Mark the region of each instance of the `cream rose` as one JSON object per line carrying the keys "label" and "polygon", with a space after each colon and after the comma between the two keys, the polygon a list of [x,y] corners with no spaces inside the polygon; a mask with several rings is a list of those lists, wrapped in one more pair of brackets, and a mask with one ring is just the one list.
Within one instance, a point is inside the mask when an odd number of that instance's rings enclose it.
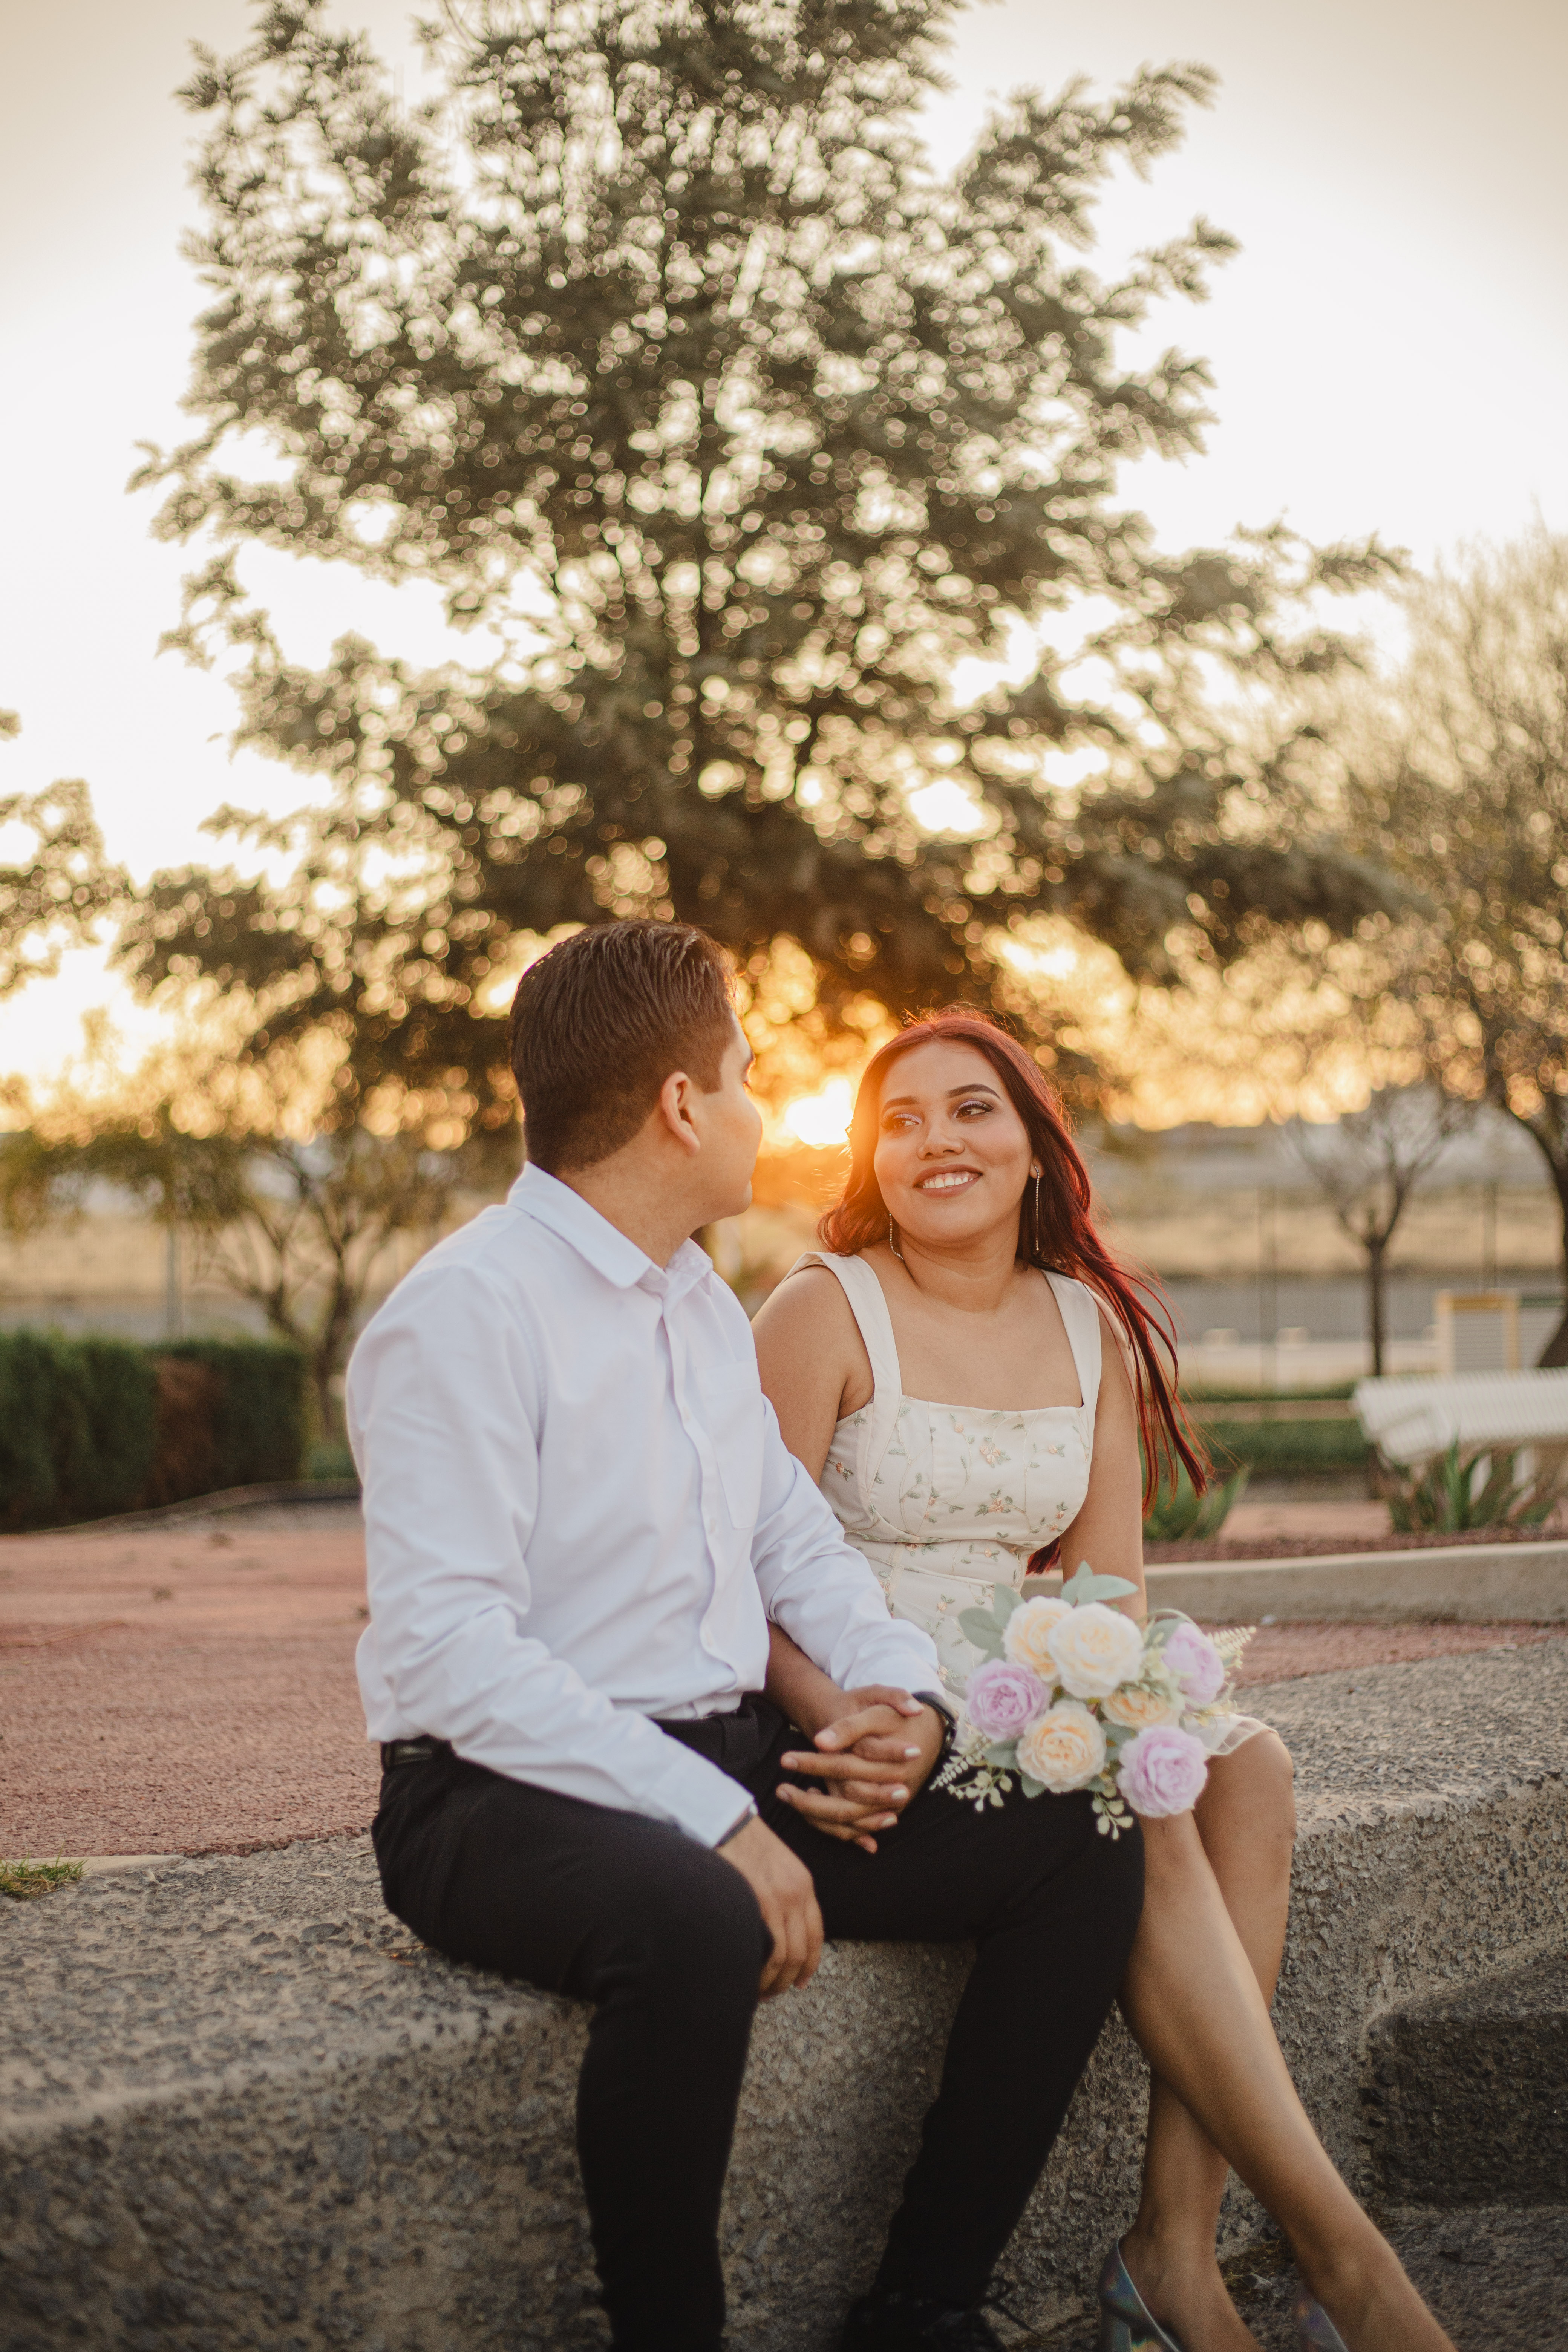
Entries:
{"label": "cream rose", "polygon": [[1121,1686],[1103,1701],[1103,1713],[1109,1720],[1121,1727],[1136,1732],[1163,1724],[1180,1721],[1184,1709],[1181,1698],[1163,1691],[1131,1684]]}
{"label": "cream rose", "polygon": [[1131,1618],[1098,1601],[1071,1610],[1049,1630],[1048,1649],[1063,1687],[1074,1697],[1086,1700],[1107,1698],[1119,1685],[1136,1677],[1142,1669],[1144,1645],[1142,1631]]}
{"label": "cream rose", "polygon": [[1004,1634],[1005,1654],[1016,1664],[1027,1666],[1054,1690],[1059,1679],[1058,1669],[1048,1647],[1051,1632],[1064,1619],[1075,1613],[1070,1604],[1058,1598],[1036,1597],[1021,1603],[1009,1616]]}
{"label": "cream rose", "polygon": [[1052,1793],[1068,1793],[1083,1788],[1102,1770],[1106,1759],[1106,1743],[1100,1726],[1087,1707],[1073,1699],[1060,1700],[1026,1727],[1018,1739],[1016,1753],[1019,1769]]}

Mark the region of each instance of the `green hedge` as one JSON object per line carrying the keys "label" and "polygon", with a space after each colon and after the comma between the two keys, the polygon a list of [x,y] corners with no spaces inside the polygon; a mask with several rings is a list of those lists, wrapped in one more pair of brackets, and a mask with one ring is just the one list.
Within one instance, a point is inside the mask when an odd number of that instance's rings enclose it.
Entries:
{"label": "green hedge", "polygon": [[52,1333],[22,1328],[0,1332],[0,1528],[15,1530],[83,1522],[226,1487],[299,1477],[305,1444],[305,1366],[295,1351],[278,1345],[195,1341],[148,1349],[109,1339],[68,1339]]}
{"label": "green hedge", "polygon": [[1244,1465],[1257,1476],[1300,1476],[1364,1470],[1370,1461],[1370,1450],[1356,1421],[1279,1420],[1251,1423],[1212,1417],[1194,1400],[1193,1416],[1216,1465],[1227,1467]]}

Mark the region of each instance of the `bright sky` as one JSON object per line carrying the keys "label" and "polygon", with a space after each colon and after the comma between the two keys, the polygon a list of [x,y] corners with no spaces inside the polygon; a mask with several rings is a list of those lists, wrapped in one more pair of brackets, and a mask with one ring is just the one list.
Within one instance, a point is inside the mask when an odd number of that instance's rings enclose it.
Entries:
{"label": "bright sky", "polygon": [[[1165,237],[1202,210],[1243,242],[1207,307],[1167,306],[1154,336],[1210,356],[1218,416],[1207,456],[1181,467],[1144,463],[1123,484],[1173,547],[1280,515],[1318,539],[1377,530],[1426,561],[1468,537],[1513,535],[1536,516],[1568,530],[1568,150],[1559,115],[1568,75],[1568,10],[1560,0],[1321,0],[1311,10],[1239,0],[1120,0],[1116,8],[1068,9],[1044,0],[996,0],[961,19],[951,93],[933,106],[928,129],[939,162],[956,161],[992,93],[1089,74],[1100,87],[1147,60],[1198,58],[1222,74],[1220,101],[1147,184],[1116,189],[1101,210],[1109,255]],[[298,780],[251,754],[231,762],[223,741],[234,714],[224,684],[154,650],[176,614],[184,555],[147,538],[152,499],[123,495],[138,440],[176,438],[196,290],[177,243],[196,215],[184,175],[191,121],[172,100],[193,37],[226,50],[245,37],[252,12],[237,0],[80,0],[70,9],[0,0],[0,404],[10,457],[3,494],[6,559],[0,585],[0,704],[21,710],[24,735],[0,751],[0,792],[39,790],[61,775],[89,778],[111,851],[140,875],[202,851],[199,820],[221,801],[289,806]],[[294,655],[313,660],[351,624],[416,659],[441,649],[439,614],[416,584],[393,592],[275,559],[249,569]],[[0,1009],[0,1069],[45,1075],[79,1036],[81,1012],[111,993],[90,954]],[[416,85],[406,0],[333,0],[338,20],[368,26]]]}

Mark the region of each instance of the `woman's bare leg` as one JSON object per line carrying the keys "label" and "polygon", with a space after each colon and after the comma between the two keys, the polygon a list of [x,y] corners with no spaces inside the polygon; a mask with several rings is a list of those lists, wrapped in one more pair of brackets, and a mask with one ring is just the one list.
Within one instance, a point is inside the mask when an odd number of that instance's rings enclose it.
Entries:
{"label": "woman's bare leg", "polygon": [[[1142,2194],[1136,2221],[1123,2243],[1129,2268],[1150,2308],[1191,2352],[1257,2352],[1256,2340],[1235,2310],[1218,2267],[1215,2241],[1229,2166],[1165,2082],[1152,2079]],[[1215,1759],[1194,1816],[1203,1849],[1266,2004],[1271,2002],[1285,1941],[1295,1823],[1293,1769],[1284,1744],[1270,1731],[1257,1735],[1231,1756]]]}
{"label": "woman's bare leg", "polygon": [[[1122,2011],[1157,2074],[1285,2231],[1310,2290],[1321,2301],[1352,2352],[1454,2352],[1449,2340],[1426,2308],[1395,2258],[1336,2172],[1303,2110],[1279,2048],[1255,1969],[1230,1917],[1192,1815],[1145,1823],[1146,1895],[1143,1918],[1121,1990]],[[1189,2342],[1186,2352],[1209,2352],[1202,2338]]]}

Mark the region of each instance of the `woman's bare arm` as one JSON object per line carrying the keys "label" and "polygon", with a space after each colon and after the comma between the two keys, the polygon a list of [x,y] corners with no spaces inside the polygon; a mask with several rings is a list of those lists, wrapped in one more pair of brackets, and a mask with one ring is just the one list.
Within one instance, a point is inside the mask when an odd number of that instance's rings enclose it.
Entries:
{"label": "woman's bare arm", "polygon": [[837,1422],[869,1400],[875,1384],[865,1346],[838,1279],[826,1267],[805,1267],[784,1278],[761,1308],[752,1325],[762,1386],[773,1405],[787,1449],[802,1462],[815,1481],[820,1481]]}
{"label": "woman's bare arm", "polygon": [[[786,1446],[819,1483],[837,1420],[871,1394],[872,1376],[862,1339],[837,1278],[826,1267],[804,1267],[779,1285],[759,1311],[752,1327],[763,1389],[773,1406]],[[771,1625],[766,1695],[801,1729],[812,1735],[835,1717],[842,1694],[776,1625]],[[844,1401],[859,1387],[865,1391],[855,1404]]]}
{"label": "woman's bare arm", "polygon": [[1119,1604],[1136,1616],[1147,1611],[1142,1555],[1142,1465],[1133,1386],[1121,1335],[1101,1312],[1102,1370],[1097,1405],[1089,1479],[1085,1500],[1060,1540],[1063,1576],[1070,1577],[1085,1559],[1096,1573],[1120,1576],[1135,1584],[1138,1593]]}

